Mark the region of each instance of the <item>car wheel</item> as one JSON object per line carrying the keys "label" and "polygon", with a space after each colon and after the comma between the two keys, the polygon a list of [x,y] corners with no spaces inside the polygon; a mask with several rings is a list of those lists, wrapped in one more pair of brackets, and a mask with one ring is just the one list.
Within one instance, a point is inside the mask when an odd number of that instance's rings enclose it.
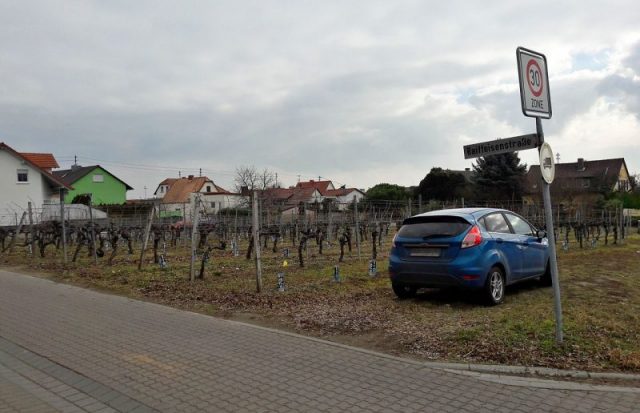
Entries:
{"label": "car wheel", "polygon": [[399,299],[406,299],[415,297],[417,292],[417,288],[412,286],[396,283],[392,283],[392,288],[394,292]]}
{"label": "car wheel", "polygon": [[495,266],[491,268],[487,278],[485,285],[485,296],[486,300],[489,305],[496,305],[500,304],[504,301],[505,291],[505,280],[504,271],[500,268]]}
{"label": "car wheel", "polygon": [[540,278],[540,284],[545,287],[552,286],[552,280],[550,267],[550,263],[548,261],[547,263],[545,271],[545,272]]}

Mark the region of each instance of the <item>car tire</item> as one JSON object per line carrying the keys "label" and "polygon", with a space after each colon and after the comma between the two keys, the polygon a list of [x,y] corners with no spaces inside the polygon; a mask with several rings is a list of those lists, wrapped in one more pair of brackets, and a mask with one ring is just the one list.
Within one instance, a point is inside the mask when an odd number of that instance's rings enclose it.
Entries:
{"label": "car tire", "polygon": [[550,266],[550,262],[547,262],[545,272],[540,278],[540,284],[545,287],[553,286],[552,285],[552,280]]}
{"label": "car tire", "polygon": [[500,304],[504,301],[505,293],[505,278],[504,271],[500,267],[494,266],[489,272],[485,283],[484,294],[487,304],[491,306]]}
{"label": "car tire", "polygon": [[415,297],[417,292],[417,287],[407,285],[398,283],[392,283],[392,288],[394,292],[399,299],[407,299]]}

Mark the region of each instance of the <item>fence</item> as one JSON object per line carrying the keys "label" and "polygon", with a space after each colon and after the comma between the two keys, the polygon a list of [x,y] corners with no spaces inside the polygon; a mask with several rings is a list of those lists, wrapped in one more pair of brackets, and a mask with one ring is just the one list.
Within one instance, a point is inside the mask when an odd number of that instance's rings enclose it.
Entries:
{"label": "fence", "polygon": [[[158,260],[158,243],[168,244],[169,248],[193,246],[193,251],[206,249],[212,242],[222,249],[227,243],[237,247],[240,241],[248,242],[247,256],[251,256],[253,234],[252,211],[247,207],[219,210],[213,210],[195,197],[190,205],[170,209],[157,201],[133,203],[122,206],[97,206],[91,209],[83,205],[64,205],[65,246],[76,246],[75,259],[81,246],[86,245],[95,257],[111,250],[110,263],[119,245],[126,246],[131,254],[139,245],[144,252],[148,239],[152,240],[154,259]],[[312,238],[318,242],[354,242],[360,252],[360,244],[376,239],[378,243],[400,226],[405,217],[432,210],[465,207],[497,207],[511,210],[521,215],[539,228],[544,228],[544,209],[542,205],[503,201],[469,203],[462,200],[452,202],[368,201],[341,203],[331,201],[309,204],[302,203],[294,204],[279,203],[271,199],[259,198],[257,204],[258,238],[265,249],[268,245],[273,250],[286,245],[298,248]],[[563,248],[592,247],[620,242],[632,230],[640,232],[637,217],[633,217],[633,211],[615,208],[599,209],[594,207],[568,208],[562,205],[553,205],[556,243]],[[27,211],[17,211],[11,214],[0,215],[0,241],[3,252],[16,246],[29,246],[33,252],[37,246],[43,256],[48,245],[61,246],[63,235],[59,204],[49,204]]]}

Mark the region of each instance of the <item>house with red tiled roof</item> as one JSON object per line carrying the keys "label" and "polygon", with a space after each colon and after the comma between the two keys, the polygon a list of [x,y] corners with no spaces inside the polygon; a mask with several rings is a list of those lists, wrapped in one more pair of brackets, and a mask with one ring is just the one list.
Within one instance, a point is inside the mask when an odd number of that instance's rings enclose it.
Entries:
{"label": "house with red tiled roof", "polygon": [[335,188],[332,181],[326,180],[323,181],[319,180],[317,181],[313,180],[308,181],[301,181],[296,184],[296,188],[307,189],[312,188],[317,189],[322,196],[328,190],[334,190]]}
{"label": "house with red tiled roof", "polygon": [[355,197],[356,202],[358,202],[365,196],[364,192],[356,188],[347,188],[344,186],[336,189],[332,181],[328,180],[310,180],[297,183],[296,188],[305,189],[314,188],[322,195],[318,201],[321,202],[326,199],[333,200],[337,209],[342,210],[346,209],[348,204],[352,203]]}
{"label": "house with red tiled roof", "polygon": [[191,215],[191,204],[195,195],[198,195],[207,213],[214,213],[226,208],[232,208],[237,207],[241,203],[243,199],[240,194],[233,193],[216,184],[206,176],[198,177],[191,175],[187,177],[175,178],[168,178],[162,181],[158,186],[154,194],[156,198],[161,198],[160,215],[163,216],[187,217],[188,220]]}
{"label": "house with red tiled roof", "polygon": [[27,211],[28,204],[30,201],[34,210],[42,208],[43,204],[57,203],[59,199],[59,192],[61,188],[68,190],[73,189],[58,178],[51,174],[49,166],[58,165],[52,154],[22,154],[0,141],[0,225],[16,225],[22,216],[23,212]]}
{"label": "house with red tiled roof", "polygon": [[50,172],[54,169],[60,167],[52,153],[24,153],[24,152],[20,154],[25,158],[41,168],[46,170]]}

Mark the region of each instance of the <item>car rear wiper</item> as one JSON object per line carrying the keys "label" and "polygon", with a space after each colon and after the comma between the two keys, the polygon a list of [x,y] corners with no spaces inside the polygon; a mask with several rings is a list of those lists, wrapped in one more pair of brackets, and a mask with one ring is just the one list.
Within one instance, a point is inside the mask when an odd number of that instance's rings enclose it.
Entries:
{"label": "car rear wiper", "polygon": [[453,235],[447,234],[433,234],[426,236],[422,237],[423,240],[426,240],[431,238],[444,237],[450,237]]}

